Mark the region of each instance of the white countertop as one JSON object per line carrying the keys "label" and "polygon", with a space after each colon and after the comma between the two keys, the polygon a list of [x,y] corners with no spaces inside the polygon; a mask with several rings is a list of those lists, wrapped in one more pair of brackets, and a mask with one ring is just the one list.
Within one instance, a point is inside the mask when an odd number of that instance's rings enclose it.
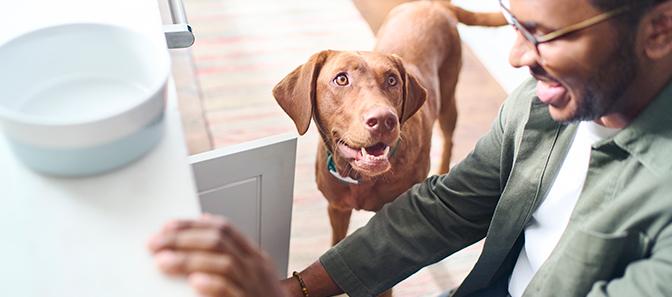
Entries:
{"label": "white countertop", "polygon": [[[195,296],[184,281],[167,278],[157,270],[145,246],[147,239],[170,218],[193,217],[200,213],[176,105],[174,87],[170,86],[169,105],[166,116],[166,131],[159,145],[144,158],[126,167],[108,174],[86,178],[69,179],[49,177],[34,173],[13,157],[4,137],[0,136],[0,296]],[[132,27],[165,46],[156,0],[61,0],[57,1],[18,0],[8,4],[6,0],[0,3],[0,44],[21,33],[45,26],[74,22],[109,23]]]}

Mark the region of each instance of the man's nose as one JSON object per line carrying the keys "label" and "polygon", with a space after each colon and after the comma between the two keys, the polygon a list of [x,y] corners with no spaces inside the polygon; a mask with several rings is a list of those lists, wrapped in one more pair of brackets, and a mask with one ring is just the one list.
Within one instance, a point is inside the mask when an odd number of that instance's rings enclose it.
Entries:
{"label": "man's nose", "polygon": [[509,57],[509,61],[512,66],[516,68],[523,67],[529,67],[537,63],[538,55],[537,55],[535,46],[523,36],[521,32],[516,32],[516,38],[514,43],[511,49]]}

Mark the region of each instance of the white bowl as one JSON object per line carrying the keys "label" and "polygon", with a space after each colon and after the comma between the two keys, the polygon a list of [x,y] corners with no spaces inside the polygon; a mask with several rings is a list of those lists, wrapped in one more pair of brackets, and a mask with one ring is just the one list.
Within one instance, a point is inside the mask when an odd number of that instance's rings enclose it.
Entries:
{"label": "white bowl", "polygon": [[22,161],[35,170],[53,175],[77,176],[101,173],[124,165],[148,152],[161,138],[165,105],[167,80],[170,72],[170,60],[166,48],[151,42],[150,38],[127,28],[100,24],[69,24],[37,30],[18,37],[0,46],[0,122],[13,150]]}

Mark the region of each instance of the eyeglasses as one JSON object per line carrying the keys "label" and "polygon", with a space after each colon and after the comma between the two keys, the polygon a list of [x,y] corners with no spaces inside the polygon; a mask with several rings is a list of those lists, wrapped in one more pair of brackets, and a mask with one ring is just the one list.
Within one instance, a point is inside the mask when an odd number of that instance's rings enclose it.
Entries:
{"label": "eyeglasses", "polygon": [[572,33],[589,27],[619,15],[629,10],[631,6],[625,6],[608,11],[597,15],[580,22],[559,29],[549,33],[538,36],[532,33],[511,13],[510,9],[506,7],[502,0],[498,0],[502,10],[503,14],[509,24],[513,25],[523,36],[528,41],[534,46],[537,55],[539,56],[539,50],[538,45],[552,41]]}

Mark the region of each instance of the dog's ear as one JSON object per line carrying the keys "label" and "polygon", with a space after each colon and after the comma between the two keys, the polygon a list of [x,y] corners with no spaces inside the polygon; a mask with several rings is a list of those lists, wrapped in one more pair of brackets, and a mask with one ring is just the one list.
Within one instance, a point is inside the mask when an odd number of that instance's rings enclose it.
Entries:
{"label": "dog's ear", "polygon": [[402,124],[418,111],[425,102],[427,98],[427,91],[418,81],[415,77],[407,72],[404,66],[403,61],[398,55],[392,55],[393,60],[400,74],[403,84],[402,111],[400,119],[400,123]]}
{"label": "dog's ear", "polygon": [[413,75],[406,73],[404,81],[405,88],[404,91],[404,102],[402,108],[402,117],[399,123],[403,123],[407,120],[419,110],[425,102],[427,98],[427,91],[418,81]]}
{"label": "dog's ear", "polygon": [[298,67],[284,78],[274,87],[273,92],[274,97],[281,107],[290,117],[295,123],[298,133],[301,135],[305,134],[309,127],[316,98],[316,89],[317,81],[320,71],[331,51],[323,51],[313,55],[306,63]]}

